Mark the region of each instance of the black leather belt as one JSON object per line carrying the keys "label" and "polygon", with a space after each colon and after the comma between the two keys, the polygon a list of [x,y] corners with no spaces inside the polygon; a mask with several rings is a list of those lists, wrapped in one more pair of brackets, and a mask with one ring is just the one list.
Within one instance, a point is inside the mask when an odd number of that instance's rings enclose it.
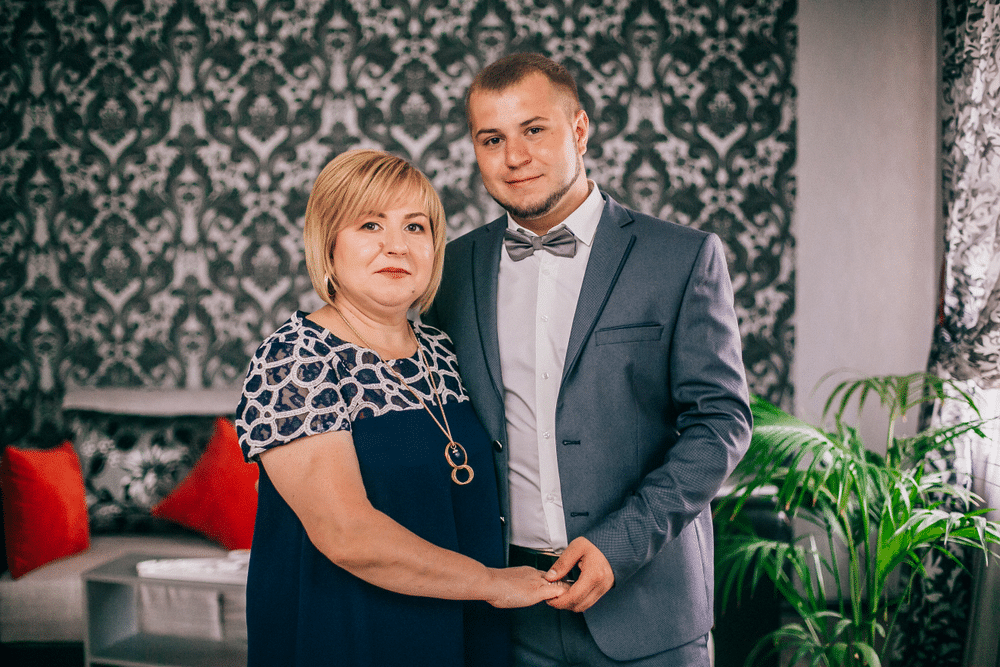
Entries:
{"label": "black leather belt", "polygon": [[[511,567],[524,566],[529,566],[542,571],[548,571],[558,559],[559,555],[518,546],[514,545],[510,545],[509,550],[509,564]],[[562,580],[568,583],[576,582],[580,575],[580,570],[578,566],[574,566],[567,575]]]}

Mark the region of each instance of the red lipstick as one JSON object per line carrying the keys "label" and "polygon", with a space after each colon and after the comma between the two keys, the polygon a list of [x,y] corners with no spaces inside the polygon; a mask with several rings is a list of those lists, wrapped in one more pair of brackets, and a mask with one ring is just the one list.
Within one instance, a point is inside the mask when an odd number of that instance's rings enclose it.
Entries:
{"label": "red lipstick", "polygon": [[396,267],[387,267],[376,272],[395,278],[399,278],[410,275],[410,272],[404,269]]}

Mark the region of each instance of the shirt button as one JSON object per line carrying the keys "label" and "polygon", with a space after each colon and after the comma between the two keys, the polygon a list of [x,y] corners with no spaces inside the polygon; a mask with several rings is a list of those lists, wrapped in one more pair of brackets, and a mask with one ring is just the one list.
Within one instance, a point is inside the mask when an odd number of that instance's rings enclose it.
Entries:
{"label": "shirt button", "polygon": [[549,319],[550,318],[546,315],[542,315],[540,318],[542,322],[547,322]]}
{"label": "shirt button", "polygon": [[555,495],[551,493],[550,493],[545,496],[545,500],[550,503],[554,503],[555,501]]}
{"label": "shirt button", "polygon": [[549,377],[549,373],[545,372],[543,372],[541,376],[543,380],[544,379],[548,379]]}
{"label": "shirt button", "polygon": [[551,435],[548,431],[542,433],[543,438],[548,439],[552,436]]}

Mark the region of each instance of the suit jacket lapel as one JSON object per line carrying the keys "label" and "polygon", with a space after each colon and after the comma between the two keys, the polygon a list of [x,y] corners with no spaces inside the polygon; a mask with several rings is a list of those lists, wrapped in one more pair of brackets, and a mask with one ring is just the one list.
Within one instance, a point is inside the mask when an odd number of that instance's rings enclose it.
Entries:
{"label": "suit jacket lapel", "polygon": [[605,193],[605,208],[595,234],[572,325],[562,379],[564,383],[575,367],[587,339],[591,334],[623,267],[636,238],[627,228],[632,221],[631,214]]}
{"label": "suit jacket lapel", "polygon": [[497,319],[498,277],[503,231],[506,227],[506,215],[483,227],[483,231],[475,241],[473,252],[473,284],[480,338],[487,367],[502,410],[504,394],[501,374]]}

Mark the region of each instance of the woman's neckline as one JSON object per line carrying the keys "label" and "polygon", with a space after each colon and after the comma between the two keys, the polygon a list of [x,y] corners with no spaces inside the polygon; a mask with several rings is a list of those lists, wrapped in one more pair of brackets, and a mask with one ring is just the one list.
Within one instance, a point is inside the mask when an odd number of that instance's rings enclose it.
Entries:
{"label": "woman's neckline", "polygon": [[407,356],[385,358],[375,350],[365,345],[342,338],[325,326],[311,319],[305,311],[298,310],[294,313],[302,323],[314,329],[321,334],[334,340],[339,344],[346,344],[361,350],[370,352],[376,355],[382,362],[387,364],[404,359],[416,362],[419,358],[420,350],[422,344],[419,329],[413,322],[407,320],[408,325],[414,334],[417,346],[413,353]]}

